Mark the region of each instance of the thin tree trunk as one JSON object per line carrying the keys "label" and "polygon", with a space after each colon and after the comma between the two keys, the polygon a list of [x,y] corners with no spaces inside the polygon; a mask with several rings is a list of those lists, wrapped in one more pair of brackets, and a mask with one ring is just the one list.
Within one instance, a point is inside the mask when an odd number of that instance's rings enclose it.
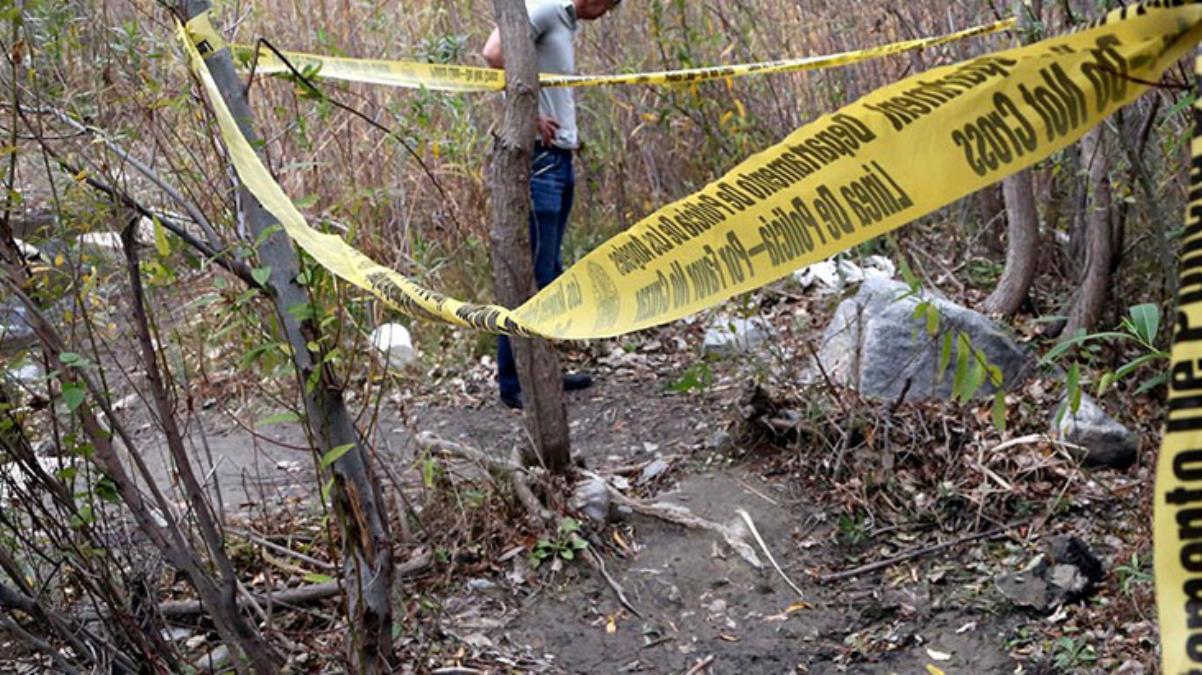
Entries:
{"label": "thin tree trunk", "polygon": [[[983,309],[987,312],[1009,316],[1017,313],[1025,301],[1034,280],[1038,257],[1039,225],[1031,170],[1027,169],[1013,175],[1003,181],[1003,192],[1007,215],[1007,229],[1008,235],[1005,268],[996,288],[984,302]],[[1013,0],[1014,12],[1020,19],[1020,31],[1028,36],[1032,25],[1030,11],[1022,0]]]}
{"label": "thin tree trunk", "polygon": [[216,589],[222,612],[230,617],[236,617],[234,624],[244,649],[254,663],[262,660],[270,662],[270,650],[255,627],[241,617],[236,597],[238,579],[234,565],[226,553],[220,528],[187,453],[156,355],[145,306],[145,293],[141,281],[136,239],[136,226],[142,216],[135,215],[121,233],[131,285],[133,321],[150,390],[164,436],[191,511],[196,520],[210,560],[216,569],[220,586]]}
{"label": "thin tree trunk", "polygon": [[1081,272],[1079,288],[1069,312],[1065,335],[1072,338],[1079,330],[1091,330],[1100,319],[1109,297],[1110,285],[1115,256],[1114,235],[1111,218],[1112,194],[1109,178],[1111,163],[1105,140],[1105,126],[1089,131],[1081,141],[1082,157],[1089,170],[1089,186],[1088,209],[1085,220],[1085,258]]}
{"label": "thin tree trunk", "polygon": [[[535,130],[538,85],[534,46],[529,36],[529,18],[523,0],[493,0],[494,14],[502,41],[507,81],[504,117],[500,132],[496,137],[490,173],[491,236],[494,279],[498,302],[515,308],[530,297],[534,290],[534,279],[528,234],[530,203],[530,163]],[[534,339],[513,339],[512,344],[525,404],[525,420],[540,460],[552,472],[563,473],[571,463],[570,442],[562,384],[562,374],[555,351],[548,341]]]}
{"label": "thin tree trunk", "polygon": [[[277,320],[290,346],[315,448],[322,457],[335,448],[352,447],[331,466],[335,485],[332,494],[335,512],[341,525],[351,638],[348,648],[352,671],[370,674],[391,672],[393,659],[391,594],[393,575],[392,541],[385,503],[372,469],[370,455],[364,447],[343,399],[341,386],[329,365],[319,362],[307,345],[320,343],[320,330],[312,320],[300,320],[305,313],[294,311],[311,304],[305,289],[296,283],[300,270],[299,258],[287,235],[273,227],[276,221],[243,186],[239,200],[252,236],[263,243],[258,247],[261,262],[272,271],[267,285],[276,309]],[[252,146],[258,143],[252,115],[228,49],[223,49],[205,59],[207,65],[239,127]],[[209,0],[181,0],[180,8],[186,20],[210,10]]]}

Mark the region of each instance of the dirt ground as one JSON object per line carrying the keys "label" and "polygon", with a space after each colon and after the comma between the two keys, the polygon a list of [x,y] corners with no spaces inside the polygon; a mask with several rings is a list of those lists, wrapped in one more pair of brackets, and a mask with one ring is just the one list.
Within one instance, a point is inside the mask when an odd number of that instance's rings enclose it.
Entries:
{"label": "dirt ground", "polygon": [[[452,397],[444,380],[413,375],[382,405],[372,438],[386,486],[405,492],[416,540],[400,544],[399,560],[436,542],[447,502],[459,502],[455,552],[437,551],[429,573],[397,585],[404,672],[711,673],[1154,673],[1155,642],[1146,513],[1155,436],[1148,435],[1140,464],[1127,473],[1092,473],[1060,463],[1037,446],[1011,449],[1002,464],[1028,468],[1008,477],[1030,517],[1010,530],[827,583],[820,578],[987,530],[998,491],[984,474],[965,484],[959,453],[983,453],[984,436],[972,421],[989,413],[911,410],[908,414],[943,426],[943,437],[882,451],[869,443],[846,454],[850,471],[832,474],[830,456],[797,439],[766,441],[747,432],[750,386],[796,383],[808,360],[805,345],[829,308],[787,302],[760,309],[779,331],[773,341],[745,355],[705,360],[698,350],[704,319],[570,353],[569,361],[596,374],[597,387],[567,396],[575,457],[583,469],[608,477],[639,500],[676,505],[740,532],[766,565],[757,570],[714,534],[615,509],[613,523],[586,523],[581,532],[614,581],[579,560],[531,563],[537,539],[492,511],[461,506],[497,487],[481,470],[446,463],[444,476],[431,484],[415,434],[422,431],[503,456],[525,439],[520,416],[496,402],[488,359],[442,376],[455,378]],[[299,424],[254,425],[274,410],[262,401],[242,406],[219,390],[197,400],[203,410],[187,429],[191,448],[229,515],[261,524],[320,515],[312,454]],[[1086,600],[1041,613],[1016,607],[997,590],[994,577],[1021,569],[1059,532],[1086,540],[1107,566],[1107,580]],[[143,455],[163,485],[172,481],[170,464],[144,407],[136,398],[119,403]],[[977,519],[908,514],[901,485],[918,473],[922,487],[977,508]],[[1008,437],[1045,430],[1046,414],[1036,409],[1028,421],[1017,420]],[[641,469],[660,459],[668,470],[643,481]],[[972,437],[976,446],[952,449],[950,436]],[[745,512],[765,544],[756,543],[739,511]],[[857,513],[894,513],[861,523]],[[631,606],[623,607],[613,586],[622,588]],[[881,404],[864,404],[872,415],[883,415]],[[768,563],[765,545],[782,572]],[[693,378],[699,386],[673,386]]]}

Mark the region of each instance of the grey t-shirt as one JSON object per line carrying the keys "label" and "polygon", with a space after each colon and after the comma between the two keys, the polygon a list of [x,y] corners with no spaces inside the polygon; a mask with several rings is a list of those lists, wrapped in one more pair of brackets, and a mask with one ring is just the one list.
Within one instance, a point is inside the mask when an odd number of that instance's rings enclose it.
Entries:
{"label": "grey t-shirt", "polygon": [[[540,73],[575,74],[574,39],[578,24],[573,0],[527,0],[527,7],[536,48],[537,64]],[[539,89],[539,111],[541,116],[554,119],[559,125],[558,133],[553,142],[554,146],[570,150],[578,149],[579,143],[576,110],[573,92],[570,88]]]}

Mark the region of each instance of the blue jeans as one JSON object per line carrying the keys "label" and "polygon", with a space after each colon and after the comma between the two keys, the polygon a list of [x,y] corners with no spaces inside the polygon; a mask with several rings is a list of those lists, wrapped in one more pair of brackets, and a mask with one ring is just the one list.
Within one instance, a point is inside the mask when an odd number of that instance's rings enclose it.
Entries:
{"label": "blue jeans", "polygon": [[[574,198],[575,179],[571,152],[563,149],[538,147],[534,152],[531,175],[531,208],[529,230],[535,280],[540,289],[554,281],[563,271],[561,248]],[[510,342],[506,336],[499,336],[497,357],[499,390],[503,397],[520,394],[520,385]]]}

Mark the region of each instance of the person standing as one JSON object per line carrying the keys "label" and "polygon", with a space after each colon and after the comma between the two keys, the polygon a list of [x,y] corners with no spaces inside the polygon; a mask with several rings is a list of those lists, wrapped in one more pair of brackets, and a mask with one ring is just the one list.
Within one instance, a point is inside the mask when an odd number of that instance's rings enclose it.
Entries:
{"label": "person standing", "polygon": [[[540,89],[536,139],[532,156],[530,234],[535,281],[540,289],[551,283],[563,272],[562,245],[573,203],[575,182],[572,155],[580,148],[574,92],[571,88]],[[599,19],[619,4],[620,0],[526,0],[532,36],[535,44],[537,65],[540,73],[575,74],[575,36],[579,22]],[[520,409],[522,405],[520,385],[509,338],[501,336],[498,341],[498,382],[501,402],[509,408]],[[499,31],[494,29],[481,52],[491,68],[504,68],[504,58]],[[592,378],[583,372],[564,375],[563,384],[567,391],[583,389],[592,385]]]}

